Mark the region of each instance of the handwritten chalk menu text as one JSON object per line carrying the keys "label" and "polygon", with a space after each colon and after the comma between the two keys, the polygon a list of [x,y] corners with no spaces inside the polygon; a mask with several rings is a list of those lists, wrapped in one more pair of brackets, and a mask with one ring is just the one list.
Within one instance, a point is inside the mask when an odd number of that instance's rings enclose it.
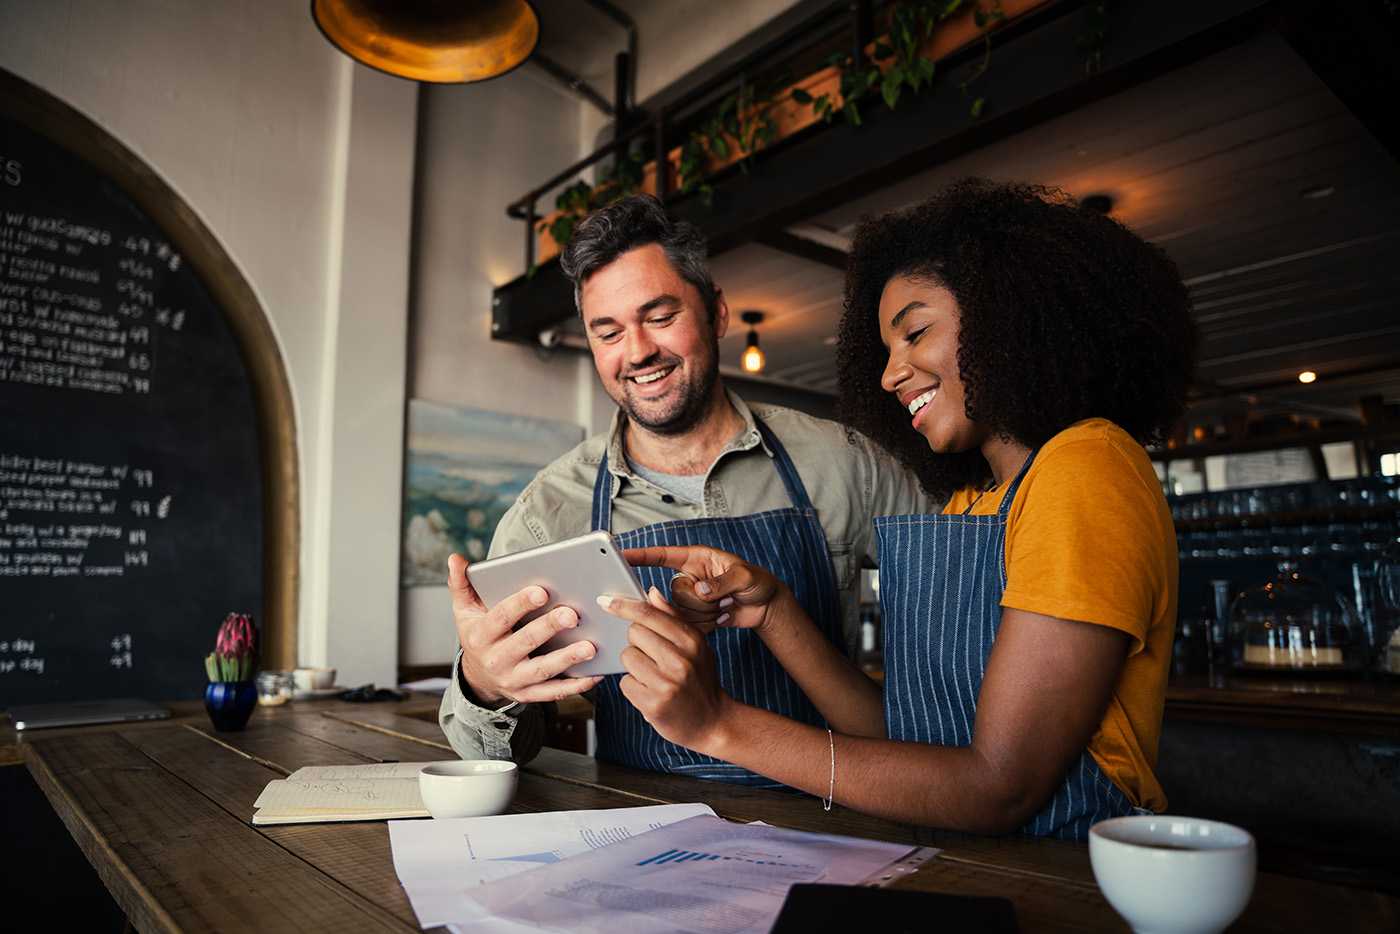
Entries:
{"label": "handwritten chalk menu text", "polygon": [[162,700],[199,696],[205,683],[201,658],[212,649],[218,624],[231,611],[258,613],[262,606],[262,493],[259,443],[251,390],[241,351],[222,312],[176,245],[116,187],[75,154],[0,116],[0,709],[21,702],[139,696]]}

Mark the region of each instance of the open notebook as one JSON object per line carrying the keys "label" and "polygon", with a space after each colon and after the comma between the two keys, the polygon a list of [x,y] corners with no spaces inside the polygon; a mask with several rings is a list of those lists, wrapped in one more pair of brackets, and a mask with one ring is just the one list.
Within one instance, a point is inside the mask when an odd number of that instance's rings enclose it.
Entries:
{"label": "open notebook", "polygon": [[254,825],[396,819],[430,816],[420,797],[417,774],[427,762],[412,763],[379,763],[366,765],[303,767],[286,778],[270,782],[255,802]]}

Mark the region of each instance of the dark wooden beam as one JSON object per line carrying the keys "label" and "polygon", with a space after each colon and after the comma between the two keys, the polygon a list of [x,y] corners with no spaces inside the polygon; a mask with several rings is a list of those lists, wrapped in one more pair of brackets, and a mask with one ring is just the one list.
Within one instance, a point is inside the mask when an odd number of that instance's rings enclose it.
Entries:
{"label": "dark wooden beam", "polygon": [[1358,428],[1326,429],[1221,441],[1181,444],[1174,448],[1153,448],[1148,453],[1153,460],[1163,462],[1199,459],[1219,455],[1245,453],[1285,448],[1308,447],[1348,441],[1358,443],[1383,442],[1400,442],[1400,426],[1378,431],[1369,431],[1358,426]]}
{"label": "dark wooden beam", "polygon": [[844,273],[847,267],[848,255],[845,251],[798,236],[784,230],[779,230],[760,235],[755,242],[790,255],[834,268]]}

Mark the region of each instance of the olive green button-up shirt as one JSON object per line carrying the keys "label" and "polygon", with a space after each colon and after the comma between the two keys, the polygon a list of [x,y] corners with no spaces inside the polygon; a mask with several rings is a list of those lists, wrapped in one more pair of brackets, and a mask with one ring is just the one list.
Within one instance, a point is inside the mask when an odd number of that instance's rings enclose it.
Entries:
{"label": "olive green button-up shirt", "polygon": [[[793,505],[754,422],[757,417],[779,438],[795,465],[824,529],[839,591],[848,652],[854,652],[858,637],[859,572],[863,563],[878,564],[872,519],[880,515],[926,514],[940,509],[919,487],[916,478],[874,443],[834,422],[770,404],[748,405],[731,391],[727,395],[743,420],[743,427],[713,462],[705,478],[703,503],[685,502],[633,472],[624,453],[624,416],[618,411],[607,434],[591,437],[541,471],[502,518],[489,549],[491,558],[590,532],[593,490],[602,456],[607,451],[614,534],[666,521],[746,515]],[[439,721],[452,747],[464,758],[513,758],[524,763],[535,756],[543,736],[540,712],[528,706],[497,712],[475,704],[461,676],[459,653],[451,686],[444,694]]]}

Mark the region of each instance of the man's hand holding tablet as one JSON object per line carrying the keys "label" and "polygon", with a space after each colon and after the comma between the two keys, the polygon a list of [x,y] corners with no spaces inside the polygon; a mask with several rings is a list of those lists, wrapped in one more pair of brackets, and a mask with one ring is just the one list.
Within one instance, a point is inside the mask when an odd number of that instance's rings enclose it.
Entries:
{"label": "man's hand holding tablet", "polygon": [[552,701],[583,693],[597,684],[601,677],[556,678],[570,666],[594,658],[595,648],[588,642],[577,643],[537,657],[531,654],[555,634],[577,628],[580,617],[568,607],[559,607],[516,630],[523,617],[540,612],[550,598],[544,588],[533,585],[520,590],[503,601],[488,607],[468,578],[468,563],[458,553],[449,557],[449,588],[452,599],[454,621],[462,651],[461,674],[479,703],[497,708],[504,700],[525,703]]}
{"label": "man's hand holding tablet", "polygon": [[504,699],[525,703],[557,700],[586,691],[596,685],[602,675],[624,671],[619,655],[627,643],[627,623],[602,610],[595,601],[599,593],[617,593],[640,599],[645,598],[633,574],[607,533],[597,532],[468,566],[459,554],[449,558],[449,588],[453,598],[454,618],[463,652],[462,672],[478,701],[490,706]]}

